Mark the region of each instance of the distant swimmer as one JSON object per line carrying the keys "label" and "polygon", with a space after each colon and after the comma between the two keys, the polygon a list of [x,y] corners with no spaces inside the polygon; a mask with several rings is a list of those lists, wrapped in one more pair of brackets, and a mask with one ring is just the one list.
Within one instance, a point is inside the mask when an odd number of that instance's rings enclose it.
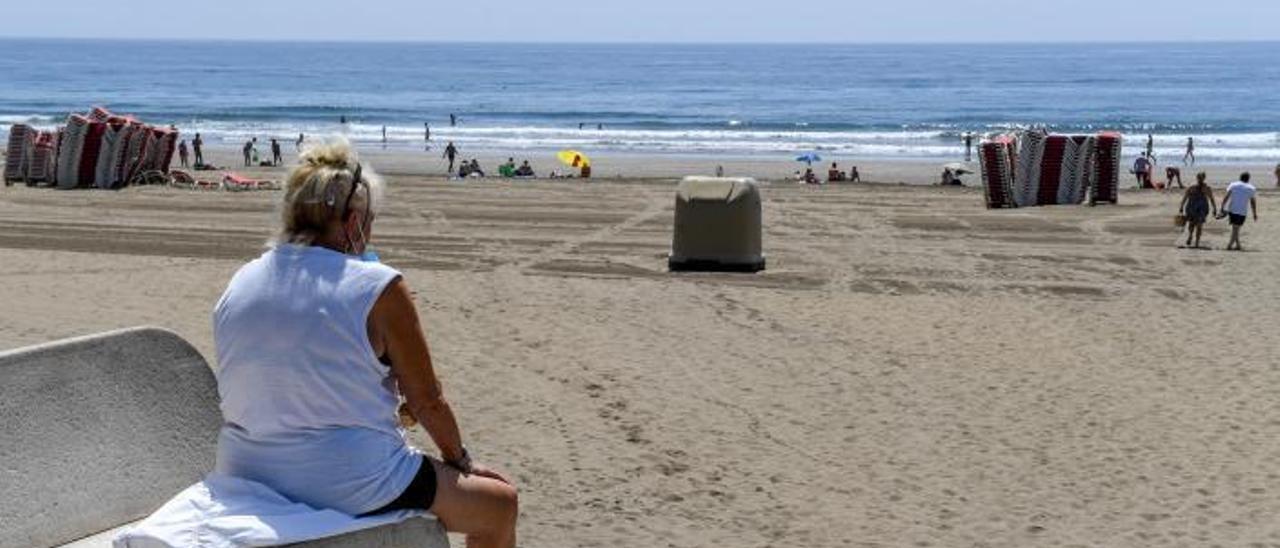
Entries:
{"label": "distant swimmer", "polygon": [[300,133],[295,143],[295,149],[300,151],[305,140],[305,135],[302,133]]}
{"label": "distant swimmer", "polygon": [[603,130],[603,124],[597,124],[597,130]]}
{"label": "distant swimmer", "polygon": [[451,113],[450,116],[450,123],[451,127],[456,127],[457,123],[457,119],[455,114]]}
{"label": "distant swimmer", "polygon": [[965,156],[965,162],[969,162],[972,161],[973,132],[966,132],[964,136]]}
{"label": "distant swimmer", "polygon": [[381,129],[382,143],[383,146],[385,147],[387,143],[387,129],[385,125],[383,125]]}
{"label": "distant swimmer", "polygon": [[1153,135],[1149,133],[1147,137],[1146,148],[1146,156],[1154,158],[1153,150],[1154,142]]}
{"label": "distant swimmer", "polygon": [[344,124],[343,125],[347,124],[347,119],[345,115],[341,115],[340,118],[340,124]]}

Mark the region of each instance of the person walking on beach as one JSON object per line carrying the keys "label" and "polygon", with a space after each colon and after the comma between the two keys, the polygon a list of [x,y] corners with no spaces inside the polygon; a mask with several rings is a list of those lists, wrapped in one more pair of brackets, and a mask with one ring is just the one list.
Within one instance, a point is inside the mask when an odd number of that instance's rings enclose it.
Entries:
{"label": "person walking on beach", "polygon": [[[219,364],[216,379],[222,417],[213,472],[258,482],[298,503],[355,516],[429,510],[448,531],[466,535],[466,546],[496,548],[516,547],[519,506],[517,488],[509,477],[472,459],[451,401],[445,397],[410,284],[398,270],[372,259],[370,241],[382,203],[383,180],[363,165],[345,140],[309,149],[288,175],[280,207],[283,224],[262,255],[240,267],[212,311],[213,341]],[[427,455],[405,441],[403,427],[418,424],[425,428],[439,456]]]}
{"label": "person walking on beach", "polygon": [[458,150],[452,141],[449,141],[444,151],[443,157],[448,160],[448,173],[452,174],[454,170],[454,165]]}
{"label": "person walking on beach", "polygon": [[276,138],[272,138],[271,140],[272,162],[273,166],[279,166],[282,162],[282,153],[280,144]]}
{"label": "person walking on beach", "polygon": [[1278,163],[1274,171],[1274,175],[1276,180],[1276,186],[1280,188],[1280,163]]}
{"label": "person walking on beach", "polygon": [[965,162],[971,162],[972,160],[973,132],[967,132],[964,136],[965,154]]}
{"label": "person walking on beach", "polygon": [[1258,220],[1256,200],[1256,187],[1250,183],[1250,175],[1247,171],[1240,175],[1239,181],[1230,184],[1227,188],[1227,192],[1223,199],[1220,211],[1229,217],[1231,228],[1230,240],[1226,249],[1241,251],[1240,232],[1251,209],[1254,221]]}
{"label": "person walking on beach", "polygon": [[1153,139],[1153,135],[1149,133],[1147,137],[1146,148],[1146,155],[1149,157],[1154,157],[1153,150],[1154,141]]}
{"label": "person walking on beach", "polygon": [[1206,173],[1202,171],[1196,174],[1196,183],[1186,189],[1180,207],[1185,219],[1187,234],[1186,247],[1199,249],[1203,226],[1211,212],[1216,218],[1218,210],[1213,196],[1212,189],[1206,182]]}
{"label": "person walking on beach", "polygon": [[1187,138],[1186,150],[1184,154],[1183,161],[1184,165],[1194,166],[1196,161],[1194,152],[1195,148],[1193,136]]}
{"label": "person walking on beach", "polygon": [[180,161],[180,165],[184,168],[189,167],[188,158],[188,147],[185,139],[181,140],[178,146],[178,153]]}
{"label": "person walking on beach", "polygon": [[300,133],[295,143],[295,150],[300,152],[303,144],[305,140],[305,135],[302,133]]}
{"label": "person walking on beach", "polygon": [[429,122],[424,122],[424,140],[427,144],[429,150],[429,144],[431,136],[430,125],[429,127]]}
{"label": "person walking on beach", "polygon": [[203,141],[200,134],[196,133],[193,139],[192,144],[193,153],[194,153],[195,166],[199,167],[205,165],[203,154]]}

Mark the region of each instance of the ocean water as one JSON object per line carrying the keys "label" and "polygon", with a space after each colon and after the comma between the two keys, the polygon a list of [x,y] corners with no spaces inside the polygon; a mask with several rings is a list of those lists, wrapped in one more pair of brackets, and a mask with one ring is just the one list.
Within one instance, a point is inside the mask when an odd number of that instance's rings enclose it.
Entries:
{"label": "ocean water", "polygon": [[[537,45],[395,43],[377,44],[26,40],[0,40],[0,134],[10,123],[56,124],[69,113],[100,104],[154,123],[175,123],[186,132],[200,131],[209,142],[238,143],[250,136],[292,139],[301,131],[310,135],[342,133],[361,143],[380,143],[385,125],[389,147],[424,147],[423,122],[430,123],[435,147],[450,139],[466,150],[510,151],[578,148],[584,151],[772,156],[815,150],[832,155],[874,158],[946,158],[961,155],[964,132],[987,134],[1036,125],[1067,132],[1123,131],[1130,154],[1140,149],[1151,132],[1160,157],[1180,159],[1187,136],[1195,137],[1200,161],[1280,162],[1280,43],[1025,45]],[[450,127],[449,114],[458,116],[458,127]]]}

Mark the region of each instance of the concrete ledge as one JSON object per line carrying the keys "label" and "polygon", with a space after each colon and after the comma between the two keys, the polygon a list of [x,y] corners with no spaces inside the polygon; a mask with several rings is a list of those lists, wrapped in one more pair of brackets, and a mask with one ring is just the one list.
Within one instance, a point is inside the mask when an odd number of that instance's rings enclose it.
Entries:
{"label": "concrete ledge", "polygon": [[[215,378],[202,356],[176,333],[156,328],[132,328],[0,353],[0,498],[0,548],[67,545],[82,548],[108,547],[118,530],[150,514],[179,492],[202,479],[212,468],[221,420]],[[407,522],[298,545],[330,548],[364,546],[448,547],[447,536],[436,519],[414,519]]]}
{"label": "concrete ledge", "polygon": [[318,548],[358,548],[362,547],[409,548],[450,548],[448,537],[442,525],[435,519],[412,519],[395,525],[376,528],[340,536],[291,545],[295,547]]}
{"label": "concrete ledge", "polygon": [[[395,548],[450,548],[446,532],[437,520],[430,518],[418,518],[397,524],[304,543],[293,544],[288,546],[302,548],[355,548],[372,547]],[[112,548],[112,540],[119,532],[133,524],[127,524],[65,545],[61,548]]]}
{"label": "concrete ledge", "polygon": [[162,329],[141,328],[113,332],[0,353],[0,385],[5,389],[0,401],[0,459],[5,469],[0,484],[0,548],[57,545],[143,517],[181,490],[197,481],[212,468],[216,436],[220,423],[215,379],[201,355],[178,335]]}

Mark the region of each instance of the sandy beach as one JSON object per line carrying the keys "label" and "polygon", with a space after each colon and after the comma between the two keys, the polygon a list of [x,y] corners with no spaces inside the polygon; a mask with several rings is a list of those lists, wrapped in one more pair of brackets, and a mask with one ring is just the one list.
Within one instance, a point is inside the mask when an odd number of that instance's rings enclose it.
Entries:
{"label": "sandy beach", "polygon": [[[723,167],[726,176],[747,177],[770,181],[788,181],[808,166],[785,155],[718,155],[696,154],[681,155],[592,153],[593,177],[598,180],[667,182],[688,175],[715,175],[717,167]],[[930,185],[938,183],[944,164],[961,161],[962,157],[947,159],[902,159],[823,154],[823,161],[813,164],[814,171],[824,180],[833,161],[846,173],[850,166],[857,166],[864,181],[886,184]],[[361,145],[362,158],[376,167],[380,173],[410,177],[448,177],[448,164],[442,155],[445,142],[433,142],[431,150],[393,146]],[[1274,162],[1206,162],[1193,166],[1183,165],[1180,157],[1161,157],[1157,167],[1157,181],[1164,182],[1164,168],[1170,166],[1181,168],[1184,184],[1192,184],[1196,172],[1205,171],[1211,183],[1223,187],[1238,176],[1241,171],[1250,171],[1261,188],[1274,186]],[[512,158],[518,165],[527,159],[540,177],[577,171],[566,167],[556,160],[554,153],[546,150],[479,151],[461,148],[458,159],[478,159],[485,170],[496,175],[497,167]],[[283,170],[244,169],[240,147],[206,146],[206,159],[217,166],[267,177],[282,177]],[[1133,159],[1127,155],[1121,165],[1125,172],[1120,182],[1122,188],[1136,188],[1135,180],[1128,171]],[[973,161],[966,163],[974,173],[963,177],[968,185],[977,187],[979,166],[975,149]],[[294,143],[281,141],[285,159],[296,156]],[[258,148],[262,159],[269,159],[269,142],[260,142]]]}
{"label": "sandy beach", "polygon": [[[795,162],[616,156],[600,158],[594,181],[446,181],[439,156],[368,150],[364,158],[389,177],[389,200],[372,237],[384,261],[403,271],[416,296],[440,374],[475,458],[511,472],[522,488],[522,546],[940,546],[1271,546],[1280,544],[1280,417],[1277,412],[1280,299],[1280,224],[1270,219],[1280,205],[1268,166],[1209,165],[1218,187],[1245,167],[1255,172],[1262,221],[1245,227],[1245,253],[1225,253],[1226,224],[1211,221],[1204,234],[1213,250],[1179,250],[1172,220],[1180,195],[1125,190],[1117,206],[985,210],[978,189],[929,187],[940,169],[932,162],[857,162],[865,179],[889,184],[807,187],[779,182],[763,184],[767,271],[757,275],[667,273],[675,175],[710,172],[722,162],[729,174],[785,179]],[[234,270],[260,252],[273,227],[276,192],[196,192],[156,187],[64,192],[15,186],[0,191],[0,349],[134,325],[159,325],[181,333],[214,362],[209,313]],[[239,151],[215,150],[210,160],[236,167]],[[254,170],[253,174],[281,178],[284,169]],[[545,156],[534,163],[541,174],[554,168]]]}

